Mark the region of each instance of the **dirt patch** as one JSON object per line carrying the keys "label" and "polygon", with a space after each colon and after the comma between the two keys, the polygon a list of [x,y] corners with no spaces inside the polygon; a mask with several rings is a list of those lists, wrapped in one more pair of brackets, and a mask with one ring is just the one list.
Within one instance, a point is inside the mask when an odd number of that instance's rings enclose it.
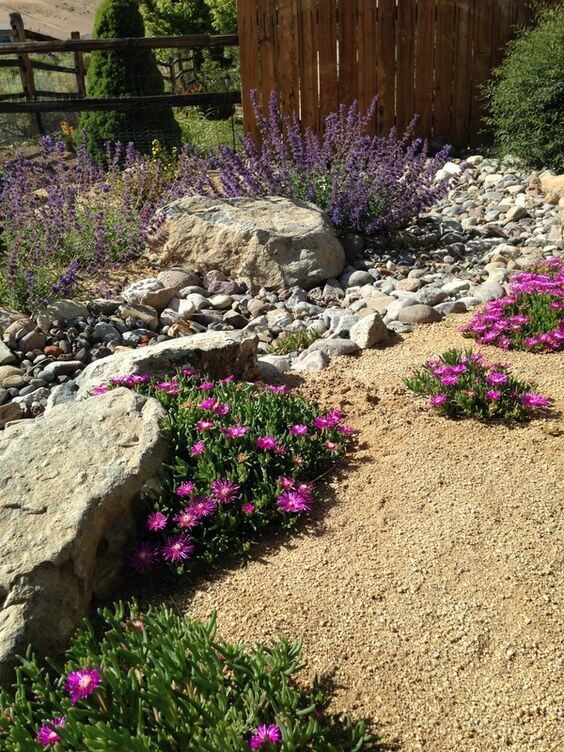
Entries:
{"label": "dirt patch", "polygon": [[[401,382],[410,368],[452,346],[469,345],[456,330],[468,317],[452,317],[442,323],[420,328],[391,349],[367,352],[357,359],[339,359],[327,371],[308,377],[303,389],[326,405],[341,406],[360,431],[359,449],[326,490],[321,529],[283,543],[246,567],[175,595],[175,602],[195,617],[206,617],[216,609],[222,634],[233,640],[267,640],[280,633],[292,638],[305,637],[306,674],[322,673],[337,683],[336,709],[371,718],[388,743],[396,741],[405,752],[499,752],[504,749],[533,752],[561,750],[563,637],[559,622],[559,598],[564,589],[561,522],[563,509],[562,418],[543,419],[517,428],[483,425],[472,421],[454,422],[432,415],[426,405],[408,396]],[[537,380],[541,392],[557,397],[559,410],[564,409],[563,355],[541,356],[483,348],[490,359],[510,361],[519,375]]]}

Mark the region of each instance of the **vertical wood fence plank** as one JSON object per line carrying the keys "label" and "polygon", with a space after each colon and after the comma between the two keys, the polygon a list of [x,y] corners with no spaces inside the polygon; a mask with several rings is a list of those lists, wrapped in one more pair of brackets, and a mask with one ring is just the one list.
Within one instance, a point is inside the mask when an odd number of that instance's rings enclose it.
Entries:
{"label": "vertical wood fence plank", "polygon": [[290,115],[299,110],[300,87],[298,57],[298,31],[296,25],[297,17],[296,0],[279,0],[278,20],[280,67],[280,95],[284,114]]}
{"label": "vertical wood fence plank", "polygon": [[277,91],[276,60],[274,36],[275,32],[273,20],[274,0],[258,0],[258,31],[259,53],[261,64],[261,88],[263,99],[263,109],[266,113],[268,107],[268,103],[271,93]]}
{"label": "vertical wood fence plank", "polygon": [[477,146],[489,140],[484,132],[483,119],[485,108],[483,89],[490,77],[490,72],[494,10],[491,0],[475,0],[474,39],[473,43],[474,49],[471,77],[471,84],[472,88],[471,99],[470,146]]}
{"label": "vertical wood fence plank", "polygon": [[428,139],[432,133],[432,123],[434,88],[435,27],[436,15],[436,5],[435,0],[418,0],[417,11],[417,42],[415,76],[415,113],[419,116],[416,128],[416,134]]}
{"label": "vertical wood fence plank", "polygon": [[[79,97],[86,97],[86,67],[84,59],[84,54],[81,52],[74,52],[74,64],[76,72],[76,78],[77,90]],[[72,31],[70,37],[72,39],[80,39],[80,32],[76,31]],[[174,78],[173,81],[173,87],[172,91],[174,92]],[[172,67],[171,72],[172,74]]]}
{"label": "vertical wood fence plank", "polygon": [[[23,53],[18,56],[21,81],[24,95],[29,102],[36,98],[36,93],[32,61],[27,53]],[[9,15],[11,29],[13,30],[15,41],[22,42],[26,42],[26,35],[23,20],[19,12],[14,12]],[[29,119],[32,130],[39,134],[43,134],[44,132],[40,113],[30,113]]]}
{"label": "vertical wood fence plank", "polygon": [[358,99],[357,22],[358,0],[340,0],[338,21],[339,29],[339,104],[351,105],[353,101]]}
{"label": "vertical wood fence plank", "polygon": [[238,29],[240,44],[242,90],[242,102],[245,131],[254,138],[258,139],[258,130],[250,97],[250,91],[255,90],[260,91],[260,62],[257,22],[257,10],[255,0],[237,0],[238,16]]}
{"label": "vertical wood fence plank", "polygon": [[510,37],[511,17],[510,12],[511,0],[496,0],[495,4],[496,8],[495,31],[493,36],[492,57],[492,67],[495,68],[499,66],[503,59],[507,41]]}
{"label": "vertical wood fence plank", "polygon": [[336,111],[338,107],[337,51],[337,0],[320,0],[318,12],[319,56],[320,120],[322,124],[325,118],[332,112]]}
{"label": "vertical wood fence plank", "polygon": [[318,45],[317,0],[300,0],[300,25],[302,33],[302,42],[300,46],[301,98],[301,117],[303,125],[316,130],[318,127],[319,104],[318,95],[318,65],[317,61]]}
{"label": "vertical wood fence plank", "polygon": [[451,135],[451,120],[452,97],[454,58],[455,20],[455,5],[454,0],[438,0],[437,5],[436,59],[435,66],[435,92],[433,117],[434,125],[433,129],[435,135],[448,141]]}
{"label": "vertical wood fence plank", "polygon": [[396,119],[398,131],[402,133],[413,117],[415,109],[414,85],[415,73],[415,40],[416,24],[415,20],[416,0],[399,0],[397,8],[397,72]]}
{"label": "vertical wood fence plank", "polygon": [[474,0],[459,0],[456,11],[455,76],[453,94],[453,109],[452,140],[453,144],[460,148],[468,146],[470,130],[469,126],[470,114],[471,86],[471,74]]}
{"label": "vertical wood fence plank", "polygon": [[[376,2],[372,0],[358,0],[358,98],[360,111],[363,115],[368,109],[377,93],[376,68],[376,48],[375,44],[376,22]],[[374,134],[376,130],[375,117],[369,125],[370,132]]]}
{"label": "vertical wood fence plank", "polygon": [[378,5],[376,43],[378,103],[378,133],[385,136],[395,124],[396,59],[396,20],[395,16],[396,6],[395,0],[379,0]]}

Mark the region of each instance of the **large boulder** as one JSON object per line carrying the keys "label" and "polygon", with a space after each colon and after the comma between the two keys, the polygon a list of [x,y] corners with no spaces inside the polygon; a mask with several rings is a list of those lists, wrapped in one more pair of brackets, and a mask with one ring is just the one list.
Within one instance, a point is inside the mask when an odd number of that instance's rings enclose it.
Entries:
{"label": "large boulder", "polygon": [[252,291],[262,287],[273,289],[298,285],[306,289],[316,287],[322,282],[341,273],[345,263],[344,251],[326,214],[313,204],[279,197],[260,199],[241,198],[229,199],[189,196],[178,200],[163,208],[164,222],[148,242],[155,261],[164,266],[178,264],[203,271],[219,269],[233,278],[245,281]]}
{"label": "large boulder", "polygon": [[124,559],[134,538],[140,510],[139,492],[145,482],[156,475],[166,454],[166,445],[160,434],[159,423],[164,413],[158,402],[125,389],[116,389],[104,395],[54,409],[40,420],[23,422],[0,434],[0,635],[0,684],[9,681],[16,654],[22,653],[30,642],[41,654],[58,652],[63,649],[75,629],[87,614],[92,598],[107,598],[120,580]]}
{"label": "large boulder", "polygon": [[246,332],[234,331],[209,331],[187,337],[177,338],[143,348],[121,350],[108,357],[95,361],[86,367],[77,379],[54,389],[47,407],[47,413],[55,405],[71,400],[87,397],[95,387],[110,383],[111,377],[141,373],[156,377],[172,377],[178,368],[191,367],[199,373],[215,379],[222,378],[232,374],[239,379],[247,379],[255,376],[256,372],[257,349],[258,339]]}

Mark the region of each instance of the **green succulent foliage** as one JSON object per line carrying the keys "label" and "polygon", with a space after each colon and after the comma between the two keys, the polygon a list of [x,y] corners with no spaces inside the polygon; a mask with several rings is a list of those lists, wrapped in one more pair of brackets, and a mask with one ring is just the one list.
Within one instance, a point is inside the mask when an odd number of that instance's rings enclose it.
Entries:
{"label": "green succulent foliage", "polygon": [[[316,682],[303,690],[294,679],[301,666],[301,644],[279,639],[269,646],[261,645],[230,644],[217,635],[215,617],[206,624],[179,617],[163,606],[141,614],[135,603],[129,606],[119,603],[112,608],[100,611],[106,630],[100,639],[89,624],[77,634],[67,654],[64,671],[43,669],[29,649],[19,666],[13,691],[0,691],[0,746],[3,752],[21,752],[40,749],[35,740],[39,726],[54,718],[64,717],[65,727],[57,730],[62,739],[50,749],[94,752],[242,752],[249,749],[249,737],[259,725],[277,723],[283,736],[278,752],[357,752],[373,748],[376,739],[366,733],[364,724],[326,713],[329,698]],[[71,671],[86,667],[97,667],[103,679],[95,693],[73,705],[64,689],[65,678]]]}
{"label": "green succulent foliage", "polygon": [[564,171],[564,85],[563,64],[564,36],[564,6],[541,11],[536,27],[522,32],[518,38],[510,44],[508,54],[502,65],[494,72],[494,76],[486,91],[490,114],[486,121],[493,131],[497,146],[502,154],[512,154],[522,158],[527,165],[533,168],[549,168],[557,172]]}
{"label": "green succulent foliage", "polygon": [[[147,107],[124,112],[87,112],[81,118],[77,138],[85,141],[90,152],[100,162],[104,157],[104,144],[108,141],[134,142],[138,150],[150,154],[152,141],[157,138],[161,145],[167,148],[181,145],[181,132],[170,107]],[[87,77],[87,92],[89,97],[94,98],[159,95],[164,93],[164,80],[159,71],[153,51],[148,49],[96,51],[91,54]],[[139,8],[139,0],[104,0],[97,12],[94,28],[94,38],[144,37],[146,32]]]}
{"label": "green succulent foliage", "polygon": [[288,332],[281,335],[268,349],[269,353],[280,355],[285,355],[297,351],[302,351],[306,349],[322,336],[320,332],[316,329],[310,329],[294,332]]}

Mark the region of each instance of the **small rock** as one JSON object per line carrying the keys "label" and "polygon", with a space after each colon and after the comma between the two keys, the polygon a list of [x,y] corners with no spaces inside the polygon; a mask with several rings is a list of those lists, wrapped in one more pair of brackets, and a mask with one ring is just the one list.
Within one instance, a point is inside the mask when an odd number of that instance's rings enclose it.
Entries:
{"label": "small rock", "polygon": [[123,304],[118,310],[119,314],[123,319],[127,319],[129,317],[142,321],[149,329],[154,330],[158,328],[159,319],[157,311],[153,308],[149,306],[138,304]]}
{"label": "small rock", "polygon": [[493,300],[499,299],[505,296],[505,290],[498,282],[485,282],[485,283],[477,287],[471,291],[474,297],[478,298],[482,302],[487,302]]}
{"label": "small rock", "polygon": [[293,362],[291,367],[293,371],[312,372],[316,372],[325,369],[329,363],[329,357],[327,353],[322,351],[314,351],[306,350]]}
{"label": "small rock", "polygon": [[159,312],[165,309],[173,298],[177,295],[177,289],[173,287],[164,287],[157,290],[147,292],[141,296],[138,302],[143,305],[150,306]]}
{"label": "small rock", "polygon": [[350,340],[341,338],[331,338],[327,339],[323,338],[316,341],[304,352],[319,351],[330,357],[337,356],[343,356],[357,353],[360,349],[358,345]]}
{"label": "small rock", "polygon": [[0,340],[0,367],[16,362],[16,357],[12,351]]}
{"label": "small rock", "polygon": [[19,419],[23,417],[23,411],[21,407],[17,404],[13,402],[8,403],[0,406],[0,429],[4,429],[6,423]]}
{"label": "small rock", "polygon": [[141,303],[141,300],[146,294],[157,291],[163,288],[162,282],[154,278],[144,278],[130,285],[123,291],[122,296],[125,301],[130,304],[137,304]]}
{"label": "small rock", "polygon": [[522,219],[528,218],[530,216],[528,210],[521,206],[513,206],[506,214],[506,218],[507,222],[516,222]]}
{"label": "small rock", "polygon": [[401,323],[422,324],[437,322],[443,318],[437,310],[430,306],[422,304],[416,304],[400,310],[398,318]]}
{"label": "small rock", "polygon": [[40,332],[34,331],[23,336],[19,341],[18,346],[23,352],[27,352],[35,350],[43,350],[46,343],[46,337]]}
{"label": "small rock", "polygon": [[221,294],[212,295],[208,300],[212,307],[218,310],[224,310],[230,308],[233,302],[233,298],[229,295]]}
{"label": "small rock", "polygon": [[185,287],[194,285],[199,286],[203,283],[199,275],[194,272],[185,269],[181,267],[172,267],[172,268],[162,271],[157,275],[157,279],[164,288],[173,288],[176,290],[180,290]]}
{"label": "small rock", "polygon": [[388,330],[381,317],[378,313],[372,313],[361,319],[350,328],[350,340],[361,349],[366,349],[374,347],[378,344],[386,342],[388,338]]}

